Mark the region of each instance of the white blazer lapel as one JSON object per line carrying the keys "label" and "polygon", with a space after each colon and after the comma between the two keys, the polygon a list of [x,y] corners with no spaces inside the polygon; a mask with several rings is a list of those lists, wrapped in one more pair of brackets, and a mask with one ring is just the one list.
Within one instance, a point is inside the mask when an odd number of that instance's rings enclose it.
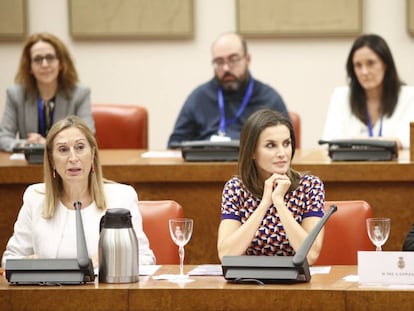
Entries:
{"label": "white blazer lapel", "polygon": [[[58,248],[60,246],[63,233],[65,229],[65,225],[67,214],[66,208],[62,207],[60,202],[57,208],[55,214],[52,219],[47,219],[49,220],[42,219],[43,223],[42,225],[44,230],[39,236],[39,241],[36,241],[38,250],[41,257],[51,258],[55,258],[57,254]],[[53,234],[49,233],[53,232]]]}

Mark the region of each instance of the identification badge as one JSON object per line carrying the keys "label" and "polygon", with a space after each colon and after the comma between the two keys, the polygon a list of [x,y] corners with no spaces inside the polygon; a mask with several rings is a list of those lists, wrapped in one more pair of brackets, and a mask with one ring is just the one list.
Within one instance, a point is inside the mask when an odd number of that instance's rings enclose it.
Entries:
{"label": "identification badge", "polygon": [[213,135],[210,137],[210,141],[216,142],[231,141],[231,138],[227,136],[217,135]]}

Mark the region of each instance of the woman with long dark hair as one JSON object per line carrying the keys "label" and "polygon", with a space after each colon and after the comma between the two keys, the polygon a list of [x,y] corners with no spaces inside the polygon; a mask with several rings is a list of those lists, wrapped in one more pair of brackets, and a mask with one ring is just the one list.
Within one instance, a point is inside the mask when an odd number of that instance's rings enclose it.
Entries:
{"label": "woman with long dark hair", "polygon": [[332,95],[324,130],[323,139],[327,140],[336,139],[363,138],[378,138],[396,141],[399,148],[409,148],[409,123],[414,120],[414,87],[407,86],[400,80],[391,51],[384,39],[376,34],[367,34],[359,37],[355,40],[348,56],[346,64],[346,69],[349,82],[348,86],[336,88]]}
{"label": "woman with long dark hair", "polygon": [[[281,113],[268,109],[262,109],[252,114],[244,124],[240,136],[239,175],[232,178],[226,183],[223,190],[221,211],[222,215],[218,233],[218,252],[220,259],[227,255],[242,255],[293,256],[311,231],[324,214],[325,193],[323,183],[318,177],[307,174],[301,174],[291,168],[291,162],[294,155],[296,142],[293,126],[289,119]],[[321,250],[324,232],[323,228],[314,243],[307,257],[309,264],[313,264],[317,259]]]}

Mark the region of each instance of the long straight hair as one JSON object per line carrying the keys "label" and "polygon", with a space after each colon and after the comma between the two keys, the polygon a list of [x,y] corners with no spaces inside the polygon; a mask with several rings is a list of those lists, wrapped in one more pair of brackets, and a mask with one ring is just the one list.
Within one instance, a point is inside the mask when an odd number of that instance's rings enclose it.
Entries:
{"label": "long straight hair", "polygon": [[[241,131],[240,138],[239,165],[239,173],[242,180],[247,189],[254,195],[259,198],[263,197],[264,185],[264,181],[261,180],[253,157],[255,152],[258,140],[260,135],[266,128],[274,126],[283,125],[289,129],[291,141],[292,155],[292,160],[295,152],[296,142],[294,128],[290,120],[281,113],[268,109],[261,109],[252,114],[244,124]],[[291,182],[291,185],[289,191],[292,191],[298,187],[301,177],[300,173],[289,167],[287,174]]]}
{"label": "long straight hair", "polygon": [[93,155],[92,167],[89,173],[88,181],[88,185],[92,198],[98,208],[102,210],[106,210],[106,205],[103,185],[104,181],[100,162],[99,153],[95,137],[89,128],[83,120],[76,116],[70,116],[55,123],[50,130],[46,138],[46,142],[44,156],[44,168],[45,198],[45,203],[42,215],[46,218],[50,218],[53,217],[63,190],[63,183],[62,179],[58,174],[54,174],[53,149],[54,138],[62,131],[73,127],[79,129],[85,136],[91,148]]}
{"label": "long straight hair", "polygon": [[374,34],[368,34],[358,37],[354,42],[347,59],[346,68],[349,80],[350,92],[350,104],[352,113],[365,124],[367,123],[367,111],[366,102],[367,100],[365,91],[359,82],[354,71],[353,56],[357,50],[363,47],[367,47],[373,51],[384,63],[386,68],[382,85],[383,89],[382,94],[382,115],[389,117],[393,114],[398,101],[399,92],[401,87],[404,83],[399,78],[391,51],[386,42],[382,37]]}

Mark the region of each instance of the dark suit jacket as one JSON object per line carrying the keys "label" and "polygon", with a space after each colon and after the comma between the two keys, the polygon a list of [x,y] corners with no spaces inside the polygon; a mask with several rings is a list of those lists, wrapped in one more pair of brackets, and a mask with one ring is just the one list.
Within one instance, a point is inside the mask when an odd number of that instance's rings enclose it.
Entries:
{"label": "dark suit jacket", "polygon": [[[28,133],[38,132],[38,111],[37,100],[26,96],[24,88],[20,85],[15,85],[7,89],[6,94],[7,94],[5,110],[3,116],[0,126],[0,149],[6,151],[12,151],[13,146],[21,142],[27,138]],[[69,99],[62,94],[58,92],[55,98],[54,122],[62,119],[69,115],[76,115],[83,119],[94,133],[95,132],[94,121],[91,111],[90,90],[88,87],[79,84],[74,89]]]}
{"label": "dark suit jacket", "polygon": [[410,230],[407,235],[403,245],[403,251],[414,251],[414,224],[413,224]]}

